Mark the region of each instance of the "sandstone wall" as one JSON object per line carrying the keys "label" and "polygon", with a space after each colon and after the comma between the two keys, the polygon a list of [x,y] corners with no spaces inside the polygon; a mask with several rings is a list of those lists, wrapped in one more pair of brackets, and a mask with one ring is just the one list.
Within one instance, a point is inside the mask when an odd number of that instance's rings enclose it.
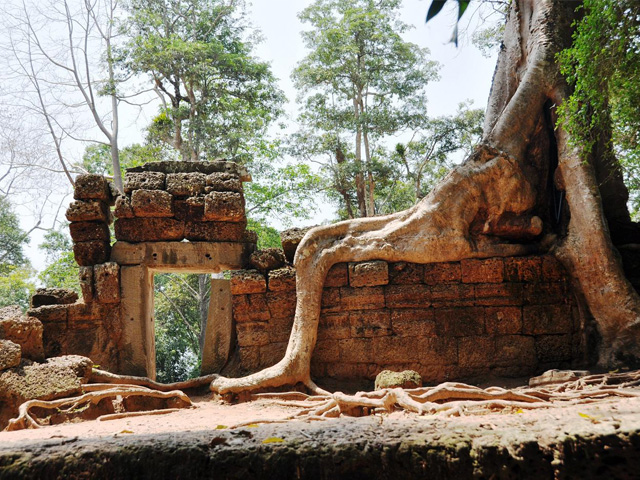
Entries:
{"label": "sandstone wall", "polygon": [[[552,256],[530,256],[515,258],[497,258],[425,265],[403,263],[369,262],[357,264],[340,264],[333,267],[326,280],[317,342],[312,361],[312,375],[317,378],[372,379],[383,369],[412,369],[420,372],[427,383],[488,375],[515,376],[532,375],[547,369],[583,364],[585,360],[584,328],[563,268]],[[233,316],[236,326],[239,360],[243,370],[254,371],[276,363],[284,354],[291,329],[295,307],[295,270],[289,267],[262,274],[256,270],[232,273]]]}

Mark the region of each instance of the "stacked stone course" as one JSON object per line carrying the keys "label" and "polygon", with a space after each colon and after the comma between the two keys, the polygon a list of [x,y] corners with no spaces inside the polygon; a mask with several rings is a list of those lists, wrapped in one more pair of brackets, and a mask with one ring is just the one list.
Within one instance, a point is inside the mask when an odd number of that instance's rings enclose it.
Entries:
{"label": "stacked stone course", "polygon": [[115,204],[115,234],[117,240],[132,243],[188,240],[192,241],[227,242],[256,241],[251,237],[247,237],[245,207],[242,182],[251,179],[240,166],[230,162],[158,162],[127,170],[124,181],[125,195],[118,198]]}
{"label": "stacked stone course", "polygon": [[[312,360],[312,375],[317,378],[352,379],[373,379],[383,369],[418,371],[428,383],[487,376],[526,376],[550,369],[584,364],[585,344],[583,326],[563,267],[550,255],[509,258],[495,258],[436,264],[388,263],[380,261],[334,265],[325,282],[317,341]],[[234,272],[230,280],[241,367],[246,371],[256,371],[280,361],[285,351],[295,312],[295,269],[290,266],[263,274],[257,270]]]}

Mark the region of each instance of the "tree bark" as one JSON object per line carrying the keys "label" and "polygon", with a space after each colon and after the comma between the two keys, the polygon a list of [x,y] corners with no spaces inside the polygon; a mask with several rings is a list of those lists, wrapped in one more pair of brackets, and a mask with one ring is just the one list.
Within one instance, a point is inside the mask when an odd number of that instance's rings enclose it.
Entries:
{"label": "tree bark", "polygon": [[[388,216],[350,220],[310,230],[299,245],[295,258],[297,295],[296,313],[287,351],[279,363],[258,373],[239,379],[219,378],[212,382],[211,389],[221,393],[272,387],[302,382],[312,389],[316,388],[310,378],[310,360],[316,340],[323,285],[327,271],[334,263],[378,260],[423,263],[457,261],[467,258],[520,255],[551,250],[566,266],[597,324],[601,337],[600,364],[608,366],[639,359],[640,298],[625,278],[610,237],[607,212],[611,212],[611,219],[623,223],[628,217],[624,203],[625,194],[608,194],[624,186],[611,157],[595,158],[573,147],[568,132],[556,122],[553,107],[566,100],[570,91],[555,62],[556,54],[570,45],[572,25],[580,2],[564,0],[514,0],[511,5],[487,110],[482,143],[461,166],[452,171],[434,190],[411,209]],[[569,212],[563,224],[554,219],[550,207],[554,195],[552,178],[556,180],[556,188],[564,191]],[[615,205],[602,207],[609,198],[615,199]],[[606,186],[597,179],[608,179]]]}

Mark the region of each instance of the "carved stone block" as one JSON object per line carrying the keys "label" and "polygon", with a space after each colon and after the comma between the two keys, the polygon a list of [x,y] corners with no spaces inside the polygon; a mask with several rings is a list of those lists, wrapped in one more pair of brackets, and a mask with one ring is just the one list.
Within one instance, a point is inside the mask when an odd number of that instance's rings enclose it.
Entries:
{"label": "carved stone block", "polygon": [[96,240],[105,241],[110,241],[110,232],[106,223],[102,222],[73,222],[69,225],[70,231],[70,235],[74,242],[92,241]]}
{"label": "carved stone block", "polygon": [[246,224],[243,222],[208,222],[186,221],[184,237],[189,240],[194,241],[223,242],[239,242],[243,241],[245,232]]}
{"label": "carved stone block", "polygon": [[206,195],[205,202],[204,219],[211,221],[218,221],[241,222],[245,222],[245,204],[243,195],[239,193],[229,192],[213,192]]}
{"label": "carved stone block", "polygon": [[348,267],[349,271],[349,283],[351,287],[363,287],[385,285],[389,282],[388,266],[387,262],[381,261],[369,261],[371,262],[349,263]]}
{"label": "carved stone block", "polygon": [[173,196],[165,191],[159,190],[135,190],[131,196],[131,203],[135,217],[172,217],[174,213],[173,210]]}
{"label": "carved stone block", "polygon": [[71,222],[83,222],[92,221],[109,222],[109,209],[107,204],[103,201],[91,200],[78,200],[71,203],[66,213],[67,220]]}
{"label": "carved stone block", "polygon": [[124,185],[124,189],[125,193],[130,193],[135,190],[143,189],[150,190],[165,190],[165,174],[160,172],[128,172],[125,174]]}
{"label": "carved stone block", "polygon": [[215,172],[206,176],[206,192],[209,193],[214,191],[221,192],[230,192],[243,193],[243,188],[242,183],[239,176],[223,172]]}
{"label": "carved stone block", "polygon": [[185,226],[184,222],[170,218],[159,218],[145,217],[147,218],[119,219],[115,221],[115,235],[117,240],[136,243],[137,242],[172,241],[179,241],[184,238]]}
{"label": "carved stone block", "polygon": [[108,261],[110,253],[110,247],[109,242],[99,241],[90,241],[88,242],[83,242],[75,243],[73,246],[74,257],[79,266],[90,266]]}
{"label": "carved stone block", "polygon": [[206,182],[206,175],[202,173],[195,172],[191,173],[168,173],[166,179],[166,188],[167,192],[173,195],[181,197],[193,196],[203,193]]}
{"label": "carved stone block", "polygon": [[102,175],[92,174],[83,174],[85,175],[80,175],[76,178],[74,188],[74,199],[81,200],[87,200],[92,199],[101,200],[107,202],[111,201],[111,194],[108,182]]}
{"label": "carved stone block", "polygon": [[120,293],[119,270],[118,264],[111,262],[97,265],[95,265],[94,270],[95,297],[98,302],[103,303],[116,303],[120,302]]}

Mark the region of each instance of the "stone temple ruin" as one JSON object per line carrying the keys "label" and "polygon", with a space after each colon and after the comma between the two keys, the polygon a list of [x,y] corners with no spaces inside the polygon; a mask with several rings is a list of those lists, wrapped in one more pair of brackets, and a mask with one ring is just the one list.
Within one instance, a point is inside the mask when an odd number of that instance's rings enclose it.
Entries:
{"label": "stone temple ruin", "polygon": [[[231,270],[230,280],[214,278],[202,366],[203,373],[248,374],[278,362],[284,354],[291,329],[296,304],[294,252],[305,230],[294,229],[282,234],[285,258],[271,252],[271,262],[261,262],[254,232],[247,231],[242,183],[251,179],[245,170],[231,162],[158,162],[127,170],[124,196],[117,196],[105,178],[93,174],[78,177],[73,202],[67,212],[76,260],[80,266],[82,299],[64,292],[41,292],[34,297],[28,315],[42,321],[45,357],[72,354],[84,355],[111,372],[155,378],[155,357],[153,306],[153,274],[160,272],[209,273]],[[380,371],[411,369],[420,373],[425,383],[488,376],[530,376],[551,368],[568,368],[587,364],[591,328],[576,301],[564,269],[551,254],[430,264],[367,262],[335,265],[326,277],[318,337],[312,360],[313,378],[358,383],[373,380]],[[112,245],[109,226],[115,216],[115,241]]]}

